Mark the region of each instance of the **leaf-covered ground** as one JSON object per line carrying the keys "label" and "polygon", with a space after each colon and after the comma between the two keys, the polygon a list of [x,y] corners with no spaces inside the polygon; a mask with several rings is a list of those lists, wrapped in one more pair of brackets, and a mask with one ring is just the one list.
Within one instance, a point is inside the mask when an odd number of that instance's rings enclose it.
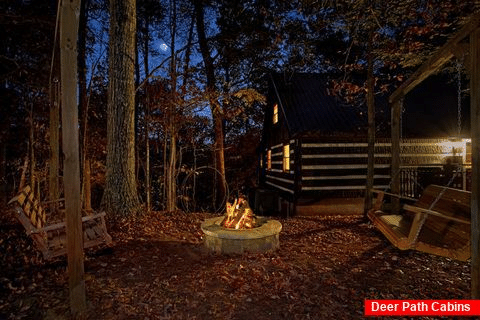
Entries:
{"label": "leaf-covered ground", "polygon": [[[404,252],[393,248],[375,228],[358,216],[298,217],[282,220],[283,228],[280,236],[281,248],[273,253],[226,256],[210,254],[202,246],[200,223],[211,215],[154,212],[145,218],[123,222],[120,227],[109,226],[115,243],[111,248],[87,252],[85,260],[85,273],[88,309],[87,319],[355,319],[362,319],[364,299],[468,299],[470,288],[470,264],[415,252]],[[66,262],[63,258],[50,263],[44,262],[11,212],[3,211],[0,220],[0,319],[69,319]]]}

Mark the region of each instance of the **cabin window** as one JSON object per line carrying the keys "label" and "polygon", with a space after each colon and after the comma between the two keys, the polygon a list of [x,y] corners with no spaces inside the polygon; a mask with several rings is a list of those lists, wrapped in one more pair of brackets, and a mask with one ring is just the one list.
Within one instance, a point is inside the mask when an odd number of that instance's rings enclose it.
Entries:
{"label": "cabin window", "polygon": [[267,170],[271,170],[272,165],[271,156],[271,150],[268,150],[267,153]]}
{"label": "cabin window", "polygon": [[283,171],[286,172],[290,171],[290,149],[288,144],[283,146]]}
{"label": "cabin window", "polygon": [[278,122],[278,104],[275,104],[273,107],[273,124],[279,123]]}

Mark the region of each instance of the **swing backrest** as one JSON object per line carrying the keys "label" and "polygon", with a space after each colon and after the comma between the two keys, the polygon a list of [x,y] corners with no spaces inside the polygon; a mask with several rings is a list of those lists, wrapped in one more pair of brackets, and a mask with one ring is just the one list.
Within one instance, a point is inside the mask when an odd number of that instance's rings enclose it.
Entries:
{"label": "swing backrest", "polygon": [[439,212],[445,215],[462,219],[470,220],[470,192],[436,185],[429,185],[423,192],[420,198],[416,201],[415,206]]}
{"label": "swing backrest", "polygon": [[[415,204],[415,206],[435,211],[440,213],[446,216],[456,218],[465,221],[471,221],[471,209],[470,204],[471,192],[435,185],[430,185],[424,191],[420,199]],[[435,233],[443,243],[447,243],[453,247],[460,247],[465,245],[470,239],[470,224],[457,222],[449,219],[433,215],[428,215],[423,227]]]}
{"label": "swing backrest", "polygon": [[39,200],[35,198],[34,194],[30,186],[28,185],[21,190],[21,191],[15,198],[11,199],[9,203],[16,201],[24,213],[30,221],[35,228],[40,229],[44,227],[46,222],[46,212],[40,204]]}

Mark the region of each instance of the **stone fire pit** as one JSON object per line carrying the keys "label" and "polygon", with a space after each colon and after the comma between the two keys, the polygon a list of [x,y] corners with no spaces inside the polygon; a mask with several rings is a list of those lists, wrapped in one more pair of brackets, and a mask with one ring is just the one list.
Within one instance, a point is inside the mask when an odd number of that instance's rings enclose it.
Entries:
{"label": "stone fire pit", "polygon": [[257,227],[249,229],[232,229],[223,227],[220,225],[224,217],[219,217],[211,218],[206,220],[202,223],[201,228],[204,233],[204,245],[212,252],[224,254],[241,254],[245,252],[263,252],[275,250],[279,248],[279,234],[282,228],[281,222],[274,220],[269,220],[263,217],[257,217]]}

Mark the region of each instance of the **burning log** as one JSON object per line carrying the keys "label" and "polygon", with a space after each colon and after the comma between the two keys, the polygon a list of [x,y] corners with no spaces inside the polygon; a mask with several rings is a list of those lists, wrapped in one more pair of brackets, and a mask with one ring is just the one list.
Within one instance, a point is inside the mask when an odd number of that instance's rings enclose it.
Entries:
{"label": "burning log", "polygon": [[237,229],[247,229],[254,228],[256,223],[256,217],[251,209],[248,204],[247,200],[241,197],[237,199],[236,198],[233,204],[227,202],[226,207],[226,212],[225,217],[222,221],[220,225],[226,228]]}

